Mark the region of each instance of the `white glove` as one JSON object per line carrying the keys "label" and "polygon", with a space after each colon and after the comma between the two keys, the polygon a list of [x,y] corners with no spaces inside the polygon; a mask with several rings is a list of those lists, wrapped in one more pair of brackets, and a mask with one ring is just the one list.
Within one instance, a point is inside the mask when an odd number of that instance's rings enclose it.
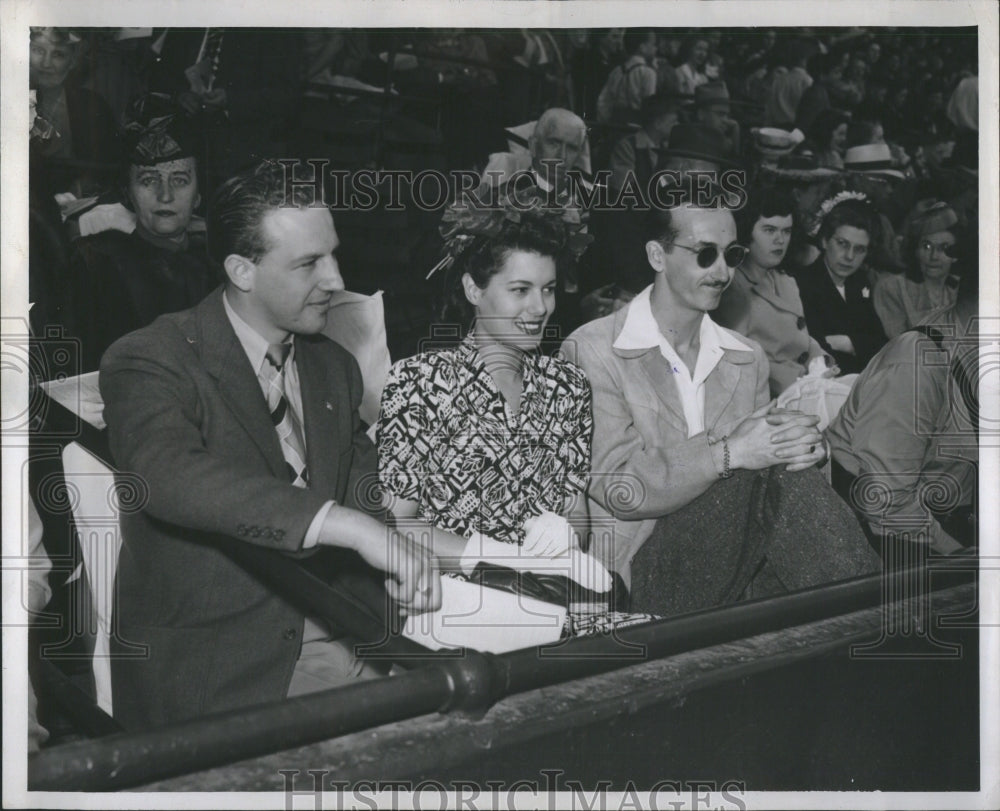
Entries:
{"label": "white glove", "polygon": [[550,511],[543,511],[539,516],[529,518],[524,522],[525,538],[522,549],[525,553],[540,557],[549,558],[567,554],[572,548],[579,548],[579,543],[575,531],[566,519]]}
{"label": "white glove", "polygon": [[116,230],[129,234],[136,229],[136,215],[120,203],[99,205],[81,215],[78,219],[81,237],[112,230]]}

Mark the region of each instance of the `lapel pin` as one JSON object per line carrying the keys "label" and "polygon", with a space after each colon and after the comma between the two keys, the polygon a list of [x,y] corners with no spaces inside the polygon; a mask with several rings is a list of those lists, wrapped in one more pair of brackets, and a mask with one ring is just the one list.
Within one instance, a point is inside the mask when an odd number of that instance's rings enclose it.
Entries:
{"label": "lapel pin", "polygon": [[327,400],[324,404],[326,409],[332,411],[333,411],[333,405],[328,401]]}

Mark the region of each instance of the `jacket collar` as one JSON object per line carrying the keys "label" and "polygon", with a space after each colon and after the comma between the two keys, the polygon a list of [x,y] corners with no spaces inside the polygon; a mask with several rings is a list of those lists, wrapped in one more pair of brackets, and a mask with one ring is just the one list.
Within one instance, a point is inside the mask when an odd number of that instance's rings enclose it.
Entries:
{"label": "jacket collar", "polygon": [[[651,343],[647,330],[642,329],[647,312],[650,319],[649,294],[651,288],[647,288],[626,307],[619,310],[613,315],[612,334],[612,352],[624,359],[636,359],[649,387],[657,396],[664,408],[664,416],[680,431],[687,432],[686,421],[672,370],[660,351],[659,344],[660,333],[657,328],[655,343]],[[754,350],[729,331],[717,325],[705,314],[708,324],[703,326],[717,333],[722,355],[705,382],[705,427],[709,432],[713,429],[736,392],[743,368],[754,362]],[[633,305],[637,308],[636,322],[629,323]],[[620,340],[627,326],[636,328],[635,332],[625,333],[625,341]]]}
{"label": "jacket collar", "polygon": [[736,272],[749,288],[753,294],[760,297],[778,309],[790,312],[797,316],[804,317],[801,301],[796,282],[784,272],[776,270],[769,272],[773,280],[773,291],[770,284],[756,282],[740,267]]}
{"label": "jacket collar", "polygon": [[[273,425],[255,370],[226,313],[223,301],[223,287],[219,287],[195,307],[196,340],[206,371],[217,380],[220,394],[236,418],[264,456],[276,478],[285,478],[285,464],[278,437]],[[321,345],[326,339],[321,336],[295,336],[294,343],[303,410],[303,419],[311,488],[322,488],[336,480],[337,455],[321,452],[330,446],[330,437],[338,435],[339,401],[328,394],[343,388],[345,381],[330,381],[327,365],[321,356]]]}
{"label": "jacket collar", "polygon": [[[651,293],[654,286],[650,285],[635,297],[629,305],[616,313],[613,347],[621,355],[627,358],[629,352],[636,352],[642,354],[652,348],[659,349],[661,341],[665,340],[661,333],[653,315],[651,305]],[[705,312],[701,324],[701,341],[702,349],[714,352],[717,348],[722,351],[729,350],[752,353],[752,348],[740,340],[732,333],[719,326]]]}

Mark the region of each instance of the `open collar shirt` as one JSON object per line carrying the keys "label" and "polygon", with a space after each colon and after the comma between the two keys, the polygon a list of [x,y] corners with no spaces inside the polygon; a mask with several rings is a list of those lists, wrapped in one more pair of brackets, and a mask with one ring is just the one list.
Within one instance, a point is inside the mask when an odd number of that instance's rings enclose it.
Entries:
{"label": "open collar shirt", "polygon": [[727,349],[732,349],[753,352],[752,348],[740,341],[719,326],[705,313],[700,324],[699,335],[700,346],[694,371],[689,370],[669,341],[663,336],[653,315],[650,298],[653,286],[649,286],[631,302],[621,331],[613,346],[619,349],[647,349],[656,346],[673,373],[687,426],[688,438],[704,432],[705,406],[705,383]]}

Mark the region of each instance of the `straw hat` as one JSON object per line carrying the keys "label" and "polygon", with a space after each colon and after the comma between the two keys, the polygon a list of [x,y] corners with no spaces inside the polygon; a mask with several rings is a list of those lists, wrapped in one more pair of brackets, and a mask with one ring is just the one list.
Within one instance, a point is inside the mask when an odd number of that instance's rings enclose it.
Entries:
{"label": "straw hat", "polygon": [[892,168],[891,152],[888,145],[882,143],[854,146],[847,150],[844,159],[844,170],[903,180],[904,176],[902,172]]}

